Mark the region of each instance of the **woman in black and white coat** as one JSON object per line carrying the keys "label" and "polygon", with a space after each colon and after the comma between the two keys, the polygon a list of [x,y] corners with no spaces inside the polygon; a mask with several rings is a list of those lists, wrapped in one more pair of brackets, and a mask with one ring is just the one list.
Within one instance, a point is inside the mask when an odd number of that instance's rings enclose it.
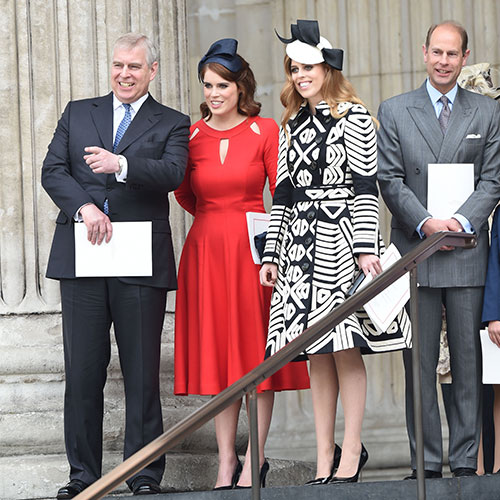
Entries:
{"label": "woman in black and white coat", "polygon": [[[350,84],[341,73],[344,51],[332,47],[326,39],[319,36],[318,22],[299,20],[292,28],[292,39],[279,38],[286,44],[285,69],[287,81],[281,93],[281,101],[285,108],[281,125],[277,181],[261,271],[261,284],[274,287],[271,308],[266,357],[273,354],[344,301],[358,269],[377,276],[382,270],[379,258],[381,241],[378,224],[378,192],[376,183],[377,149],[374,121]],[[409,343],[409,324],[403,311],[400,318],[406,323],[402,332],[399,321],[390,334],[377,332],[362,313],[350,316],[309,347],[305,353],[310,361],[310,373],[317,442],[317,476],[307,484],[355,482],[369,456],[361,442],[361,430],[366,398],[366,372],[361,352],[374,352],[405,348]],[[345,418],[345,430],[342,451],[334,442],[335,418],[339,391]]]}

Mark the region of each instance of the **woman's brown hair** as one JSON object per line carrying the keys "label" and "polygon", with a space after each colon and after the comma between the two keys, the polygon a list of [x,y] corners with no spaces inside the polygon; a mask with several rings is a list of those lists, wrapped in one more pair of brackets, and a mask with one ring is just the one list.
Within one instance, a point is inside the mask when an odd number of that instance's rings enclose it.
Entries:
{"label": "woman's brown hair", "polygon": [[[242,66],[238,72],[232,72],[222,65],[215,62],[210,62],[204,65],[200,72],[200,77],[202,81],[206,70],[209,69],[224,79],[231,82],[235,82],[239,90],[238,107],[238,112],[243,115],[250,116],[257,116],[261,108],[261,103],[255,101],[254,96],[256,89],[256,83],[254,75],[247,62],[241,56],[237,56],[241,58]],[[212,114],[206,102],[200,104],[201,117],[210,120]]]}
{"label": "woman's brown hair", "polygon": [[[360,104],[366,107],[362,100],[358,97],[354,88],[350,82],[345,78],[341,71],[335,69],[325,63],[321,63],[325,69],[325,79],[321,91],[323,99],[330,107],[333,118],[339,118],[344,115],[337,112],[337,104],[344,102],[350,102],[356,104]],[[299,111],[304,99],[296,89],[292,79],[291,66],[291,60],[289,56],[285,55],[284,62],[286,81],[280,95],[281,104],[285,107],[281,123],[284,129],[291,117]],[[377,126],[379,121],[372,117]]]}

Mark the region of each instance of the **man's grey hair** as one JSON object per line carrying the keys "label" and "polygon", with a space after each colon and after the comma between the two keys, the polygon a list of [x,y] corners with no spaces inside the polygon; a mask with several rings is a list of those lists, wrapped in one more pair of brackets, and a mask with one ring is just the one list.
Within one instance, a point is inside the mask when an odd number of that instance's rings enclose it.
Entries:
{"label": "man's grey hair", "polygon": [[158,50],[155,45],[149,37],[141,33],[136,33],[130,32],[119,37],[116,41],[114,45],[114,49],[119,48],[117,47],[131,49],[139,45],[141,45],[145,48],[146,52],[146,60],[149,67],[151,67],[154,62],[158,61]]}

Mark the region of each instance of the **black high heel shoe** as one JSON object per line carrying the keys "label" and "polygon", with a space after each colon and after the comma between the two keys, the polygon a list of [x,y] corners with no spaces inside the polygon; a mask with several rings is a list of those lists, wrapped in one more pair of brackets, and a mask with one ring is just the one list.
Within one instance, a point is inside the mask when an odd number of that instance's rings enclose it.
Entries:
{"label": "black high heel shoe", "polygon": [[221,486],[212,488],[214,489],[212,490],[227,490],[234,489],[238,481],[242,471],[242,464],[238,456],[236,456],[237,460],[237,463],[235,467],[231,481],[231,485]]}
{"label": "black high heel shoe", "polygon": [[[266,477],[270,467],[269,463],[266,458],[260,470],[259,479],[260,477],[260,484],[261,488],[265,488],[266,481]],[[252,487],[250,486],[242,486],[235,484],[235,489],[249,489]]]}
{"label": "black high heel shoe", "polygon": [[330,482],[335,484],[348,483],[353,483],[358,482],[359,475],[362,469],[366,463],[369,457],[366,449],[362,443],[362,448],[359,460],[358,468],[356,474],[350,477],[341,477],[333,476]]}
{"label": "black high heel shoe", "polygon": [[304,484],[308,485],[318,485],[327,484],[332,478],[334,474],[340,463],[341,455],[342,451],[340,447],[336,443],[335,445],[334,454],[334,458],[332,467],[330,475],[326,477],[312,479]]}

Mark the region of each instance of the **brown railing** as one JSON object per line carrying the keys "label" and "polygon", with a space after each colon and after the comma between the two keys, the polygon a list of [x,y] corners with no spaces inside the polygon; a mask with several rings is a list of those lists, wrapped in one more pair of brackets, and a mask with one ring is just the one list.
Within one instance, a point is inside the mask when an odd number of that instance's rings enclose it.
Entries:
{"label": "brown railing", "polygon": [[333,310],[330,315],[320,320],[271,357],[188,416],[91,485],[77,496],[76,500],[92,500],[99,499],[163,454],[234,402],[250,392],[250,427],[252,458],[252,498],[260,498],[257,432],[256,387],[262,382],[292,360],[307,347],[374,297],[406,273],[410,271],[412,292],[411,305],[412,310],[413,352],[414,386],[417,451],[417,483],[418,499],[423,500],[425,496],[422,429],[418,327],[416,323],[416,266],[444,246],[472,248],[477,244],[475,236],[470,234],[453,232],[440,232],[432,235],[362,289]]}

